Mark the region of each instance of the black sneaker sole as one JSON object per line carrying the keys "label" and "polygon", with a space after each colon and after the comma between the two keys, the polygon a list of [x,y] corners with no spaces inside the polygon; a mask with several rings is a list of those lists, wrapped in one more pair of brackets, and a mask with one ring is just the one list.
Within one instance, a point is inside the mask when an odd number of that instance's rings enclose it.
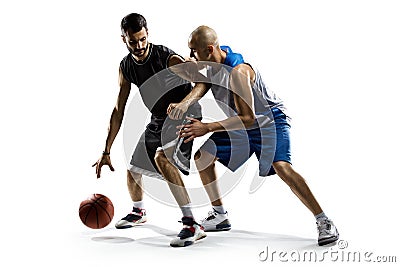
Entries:
{"label": "black sneaker sole", "polygon": [[173,244],[175,245],[170,244],[171,247],[184,247],[189,246],[195,243],[192,241],[185,241],[183,245],[184,246],[177,245]]}
{"label": "black sneaker sole", "polygon": [[319,240],[318,239],[318,244],[319,246],[323,246],[329,244],[330,244],[337,241],[339,238],[339,234],[338,236],[325,239]]}
{"label": "black sneaker sole", "polygon": [[129,225],[125,225],[123,226],[115,226],[116,229],[126,229],[134,227],[135,226]]}

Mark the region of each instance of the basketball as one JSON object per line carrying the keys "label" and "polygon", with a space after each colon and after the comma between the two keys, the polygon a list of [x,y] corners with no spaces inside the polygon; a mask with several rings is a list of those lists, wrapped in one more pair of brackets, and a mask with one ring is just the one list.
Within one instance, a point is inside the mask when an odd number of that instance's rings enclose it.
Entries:
{"label": "basketball", "polygon": [[90,228],[95,229],[100,229],[105,227],[112,221],[114,214],[114,208],[111,200],[107,197],[101,194],[93,194],[85,200],[81,202],[79,210],[79,215],[81,220],[83,224]]}

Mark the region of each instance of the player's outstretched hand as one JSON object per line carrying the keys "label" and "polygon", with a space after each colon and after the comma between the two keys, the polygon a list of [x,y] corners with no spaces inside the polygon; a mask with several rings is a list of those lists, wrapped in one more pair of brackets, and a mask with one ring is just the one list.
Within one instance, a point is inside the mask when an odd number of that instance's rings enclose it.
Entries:
{"label": "player's outstretched hand", "polygon": [[102,155],[97,161],[97,162],[92,165],[92,167],[96,167],[96,172],[97,178],[100,178],[101,174],[101,167],[104,165],[108,165],[111,171],[114,171],[114,169],[111,163],[111,160],[109,155]]}
{"label": "player's outstretched hand", "polygon": [[185,118],[191,121],[191,122],[192,123],[178,126],[176,127],[181,130],[179,132],[179,137],[183,137],[185,138],[184,143],[190,142],[190,141],[194,140],[194,138],[202,136],[210,132],[210,130],[207,125],[206,123],[203,123],[199,120],[194,118],[188,117]]}

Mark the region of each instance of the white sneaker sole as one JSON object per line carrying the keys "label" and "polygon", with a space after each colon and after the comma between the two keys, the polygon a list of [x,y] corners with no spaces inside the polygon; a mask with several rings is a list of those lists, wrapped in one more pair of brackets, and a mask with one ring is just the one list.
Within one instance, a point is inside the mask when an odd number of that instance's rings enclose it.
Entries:
{"label": "white sneaker sole", "polygon": [[171,240],[170,246],[173,247],[186,247],[192,245],[197,241],[203,239],[207,236],[204,232],[200,232],[196,237],[191,239],[192,240],[178,240],[181,242],[173,243]]}
{"label": "white sneaker sole", "polygon": [[118,221],[115,226],[117,229],[125,229],[129,228],[134,227],[137,225],[145,223],[147,220],[147,218],[143,217],[142,218],[138,220],[135,222],[131,222],[123,220]]}
{"label": "white sneaker sole", "polygon": [[222,222],[216,225],[212,224],[206,225],[208,224],[202,224],[203,227],[205,232],[212,232],[223,231],[227,231],[231,230],[231,225],[229,221],[227,219]]}

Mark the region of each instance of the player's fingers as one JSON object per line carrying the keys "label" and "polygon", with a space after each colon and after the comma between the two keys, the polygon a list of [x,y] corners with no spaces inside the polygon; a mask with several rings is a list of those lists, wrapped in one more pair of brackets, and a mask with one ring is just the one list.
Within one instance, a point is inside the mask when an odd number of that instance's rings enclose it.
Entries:
{"label": "player's fingers", "polygon": [[111,171],[114,171],[114,168],[112,164],[111,165],[111,160],[110,159],[107,163],[109,169],[110,168]]}
{"label": "player's fingers", "polygon": [[177,110],[175,109],[173,109],[170,114],[170,118],[174,120],[176,120],[177,114],[176,116]]}
{"label": "player's fingers", "polygon": [[180,131],[187,134],[190,132],[192,132],[192,127],[189,127],[187,126]]}
{"label": "player's fingers", "polygon": [[97,171],[97,178],[100,178],[101,174],[101,168],[98,168]]}
{"label": "player's fingers", "polygon": [[182,137],[186,137],[191,138],[189,137],[193,136],[193,133],[190,131],[186,132],[184,132],[182,133]]}
{"label": "player's fingers", "polygon": [[175,107],[179,104],[177,103],[172,103],[168,106],[170,106],[171,110],[177,108]]}
{"label": "player's fingers", "polygon": [[167,109],[167,113],[171,113],[174,114],[174,110],[176,106],[175,104],[170,104]]}
{"label": "player's fingers", "polygon": [[111,163],[109,165],[110,170],[113,171],[115,170]]}
{"label": "player's fingers", "polygon": [[184,112],[183,110],[179,110],[178,117],[175,119],[182,119],[183,118]]}
{"label": "player's fingers", "polygon": [[193,122],[199,122],[199,120],[191,117],[185,117],[188,119],[192,121]]}
{"label": "player's fingers", "polygon": [[175,108],[172,112],[173,116],[172,115],[172,119],[177,120],[181,118],[182,116],[182,112],[179,108]]}
{"label": "player's fingers", "polygon": [[184,132],[188,132],[192,127],[192,125],[190,124],[185,124],[187,125],[182,125],[181,129],[180,130]]}
{"label": "player's fingers", "polygon": [[181,133],[179,134],[183,134],[187,133],[188,130],[186,126],[182,127],[184,128],[181,128],[179,132]]}

